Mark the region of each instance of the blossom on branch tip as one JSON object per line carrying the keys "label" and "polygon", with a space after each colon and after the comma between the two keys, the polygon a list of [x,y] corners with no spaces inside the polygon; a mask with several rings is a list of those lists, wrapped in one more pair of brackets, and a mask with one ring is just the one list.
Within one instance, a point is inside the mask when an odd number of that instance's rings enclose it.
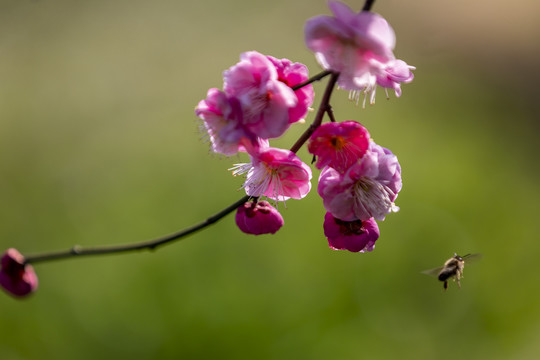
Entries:
{"label": "blossom on branch tip", "polygon": [[[332,0],[328,5],[335,16],[317,16],[308,20],[305,26],[305,39],[307,47],[314,52],[317,60],[324,69],[339,72],[338,86],[351,92],[351,97],[359,100],[360,94],[364,94],[364,101],[369,95],[370,103],[374,104],[376,86],[379,82],[387,84],[380,86],[391,87],[398,93],[399,82],[408,82],[413,79],[407,76],[405,81],[398,77],[393,77],[394,84],[388,84],[383,80],[388,76],[388,72],[394,74],[396,69],[402,76],[401,63],[399,69],[388,68],[394,65],[395,58],[393,51],[395,44],[395,33],[386,20],[380,15],[367,11],[354,12],[345,4]],[[407,70],[414,68],[409,66]]]}
{"label": "blossom on branch tip", "polygon": [[255,202],[249,201],[238,207],[235,218],[236,224],[243,233],[258,235],[265,234],[274,234],[283,226],[284,221],[277,209],[272,206],[266,201],[259,201]]}
{"label": "blossom on branch tip", "polygon": [[366,221],[372,218],[382,221],[388,213],[400,210],[394,203],[402,186],[401,175],[401,169],[396,156],[389,150],[381,147],[372,141],[368,150],[361,160],[353,165],[343,174],[328,166],[320,173],[318,192],[323,199],[324,208],[338,219],[345,221],[361,220]]}
{"label": "blossom on branch tip", "polygon": [[348,222],[336,218],[328,211],[325,216],[323,227],[325,235],[331,248],[337,250],[347,250],[353,252],[362,252],[371,251],[374,249],[376,240],[378,239],[380,234],[378,226],[373,217],[366,221],[356,220]]}
{"label": "blossom on branch tip", "polygon": [[257,197],[264,196],[276,201],[284,201],[290,198],[297,199],[304,198],[309,192],[311,188],[310,182],[312,175],[310,167],[301,161],[299,157],[289,150],[268,147],[255,154],[251,155],[251,163],[237,164],[229,170],[233,170],[233,175],[238,175],[247,174],[243,187],[249,196]]}
{"label": "blossom on branch tip", "polygon": [[11,248],[5,251],[0,261],[1,262],[0,277],[0,285],[9,293],[17,297],[23,297],[28,295],[37,290],[38,284],[38,279],[32,266],[28,264],[25,264],[24,256],[14,248]]}
{"label": "blossom on branch tip", "polygon": [[343,173],[361,158],[366,152],[369,146],[370,136],[367,130],[360,123],[353,121],[346,121],[342,122],[334,122],[326,123],[318,127],[311,136],[308,145],[308,151],[317,157],[316,167],[319,169],[329,166],[341,173]]}

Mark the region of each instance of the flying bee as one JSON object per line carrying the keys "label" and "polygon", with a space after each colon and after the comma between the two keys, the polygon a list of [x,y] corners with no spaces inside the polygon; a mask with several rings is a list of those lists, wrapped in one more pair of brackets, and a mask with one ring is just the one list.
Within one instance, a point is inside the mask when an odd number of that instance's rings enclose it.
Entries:
{"label": "flying bee", "polygon": [[481,256],[481,254],[469,254],[462,256],[455,253],[453,257],[445,261],[444,266],[428,270],[421,272],[428,275],[437,276],[438,280],[443,282],[444,291],[448,288],[448,281],[453,278],[453,280],[457,282],[459,288],[461,289],[460,280],[463,276],[463,272],[466,260],[468,262],[472,260],[479,259]]}

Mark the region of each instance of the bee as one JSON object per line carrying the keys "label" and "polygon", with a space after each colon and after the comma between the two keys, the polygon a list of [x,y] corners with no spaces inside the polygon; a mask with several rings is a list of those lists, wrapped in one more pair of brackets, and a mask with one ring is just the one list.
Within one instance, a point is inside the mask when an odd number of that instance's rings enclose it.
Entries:
{"label": "bee", "polygon": [[439,281],[443,282],[444,291],[448,288],[448,281],[453,278],[453,280],[457,282],[459,288],[461,289],[460,280],[463,276],[463,272],[465,264],[465,260],[469,261],[477,259],[481,257],[481,254],[469,254],[462,256],[455,253],[454,252],[454,256],[445,261],[444,266],[424,271],[422,273],[429,275],[437,276]]}

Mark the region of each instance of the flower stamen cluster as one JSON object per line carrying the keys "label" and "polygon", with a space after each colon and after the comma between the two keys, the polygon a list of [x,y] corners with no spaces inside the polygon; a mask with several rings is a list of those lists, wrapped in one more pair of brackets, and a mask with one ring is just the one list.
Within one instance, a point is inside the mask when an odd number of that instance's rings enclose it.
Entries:
{"label": "flower stamen cluster", "polygon": [[311,185],[310,181],[312,176],[311,170],[308,165],[302,162],[298,156],[289,150],[269,147],[251,156],[251,163],[237,164],[229,170],[233,170],[233,175],[238,175],[247,174],[246,179],[242,187],[245,189],[247,194],[253,197],[265,196],[276,201],[285,201],[291,198],[296,199],[301,199],[307,195],[311,189]]}

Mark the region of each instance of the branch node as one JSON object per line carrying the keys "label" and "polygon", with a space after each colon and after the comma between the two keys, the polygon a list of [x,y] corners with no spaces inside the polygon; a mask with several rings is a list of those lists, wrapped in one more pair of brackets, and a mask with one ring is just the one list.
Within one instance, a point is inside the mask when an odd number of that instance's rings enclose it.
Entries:
{"label": "branch node", "polygon": [[79,245],[75,245],[71,248],[70,253],[74,255],[79,255],[82,251],[82,247]]}

